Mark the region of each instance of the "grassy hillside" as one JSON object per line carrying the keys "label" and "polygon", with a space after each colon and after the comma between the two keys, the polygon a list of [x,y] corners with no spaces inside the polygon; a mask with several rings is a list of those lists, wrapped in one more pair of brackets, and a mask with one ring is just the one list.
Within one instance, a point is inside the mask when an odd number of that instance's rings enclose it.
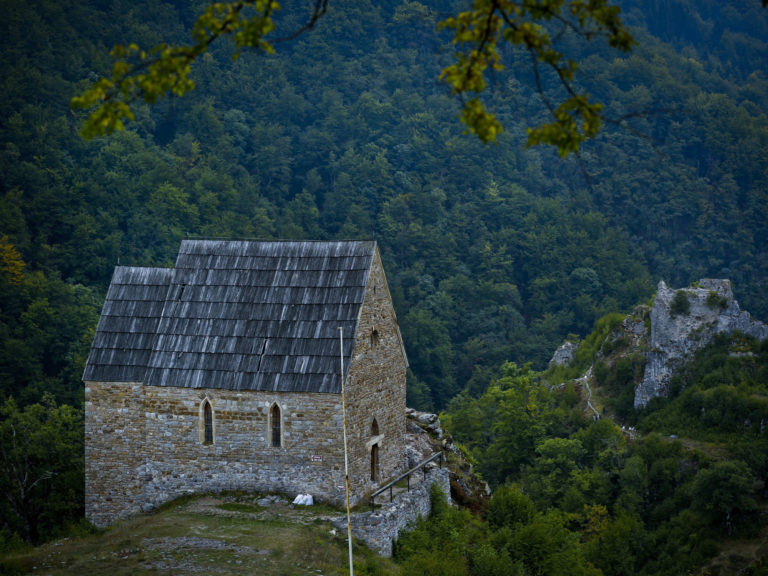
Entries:
{"label": "grassy hillside", "polygon": [[[257,574],[265,576],[292,575],[348,575],[346,534],[335,531],[328,519],[344,515],[342,510],[321,506],[292,508],[288,501],[256,495],[229,495],[206,496],[179,500],[152,514],[125,521],[106,531],[81,537],[66,538],[23,552],[0,558],[0,573],[9,575],[30,573],[56,576],[174,574]],[[377,556],[363,545],[354,545],[355,574],[399,575],[399,569],[392,561]]]}

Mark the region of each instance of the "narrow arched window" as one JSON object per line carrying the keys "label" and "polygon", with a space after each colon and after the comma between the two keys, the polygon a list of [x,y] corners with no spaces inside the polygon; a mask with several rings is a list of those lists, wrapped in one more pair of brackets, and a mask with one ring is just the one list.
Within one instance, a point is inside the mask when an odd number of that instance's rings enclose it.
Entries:
{"label": "narrow arched window", "polygon": [[207,444],[213,444],[213,420],[212,411],[210,403],[206,402],[204,409],[204,420],[205,432],[204,430],[205,437],[204,442]]}
{"label": "narrow arched window", "polygon": [[213,410],[210,402],[207,398],[202,401],[200,416],[201,416],[200,427],[200,441],[204,444],[214,444],[214,423]]}
{"label": "narrow arched window", "polygon": [[[370,479],[375,482],[378,481],[379,457],[379,446],[377,441],[376,443],[372,444],[371,449],[370,467],[371,471]],[[371,434],[372,438],[378,437],[380,433],[377,420],[374,418],[371,424]]]}
{"label": "narrow arched window", "polygon": [[271,443],[272,447],[281,447],[281,411],[278,405],[274,404],[270,411],[271,439]]}

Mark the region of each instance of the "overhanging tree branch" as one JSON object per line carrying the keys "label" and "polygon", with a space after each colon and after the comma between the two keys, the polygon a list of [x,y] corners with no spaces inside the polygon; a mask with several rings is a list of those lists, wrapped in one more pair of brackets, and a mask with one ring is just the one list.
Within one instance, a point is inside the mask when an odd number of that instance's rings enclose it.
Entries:
{"label": "overhanging tree branch", "polygon": [[293,40],[304,33],[312,30],[321,17],[326,14],[329,0],[315,0],[315,4],[309,20],[301,27],[292,33],[286,36],[272,40],[272,43],[275,44]]}
{"label": "overhanging tree branch", "polygon": [[124,128],[124,123],[135,119],[131,106],[141,100],[153,104],[167,94],[181,96],[195,87],[190,77],[191,66],[215,41],[224,36],[232,36],[236,48],[235,59],[246,47],[267,53],[274,52],[273,43],[288,41],[313,28],[327,10],[329,0],[316,0],[307,23],[288,36],[269,41],[265,37],[275,29],[273,14],[281,8],[276,0],[245,0],[236,2],[210,4],[196,21],[192,30],[193,45],[176,47],[160,44],[148,52],[135,44],[114,46],[111,54],[115,60],[110,78],[102,78],[81,95],[73,98],[70,104],[73,109],[89,109],[96,107],[86,119],[81,132],[87,138],[106,135]]}
{"label": "overhanging tree branch", "polygon": [[[574,83],[577,64],[556,47],[545,24],[554,20],[561,25],[555,41],[568,29],[587,40],[603,36],[611,47],[624,51],[630,50],[635,41],[621,21],[619,8],[608,4],[607,0],[548,0],[515,2],[507,0],[475,0],[473,10],[443,21],[439,27],[454,30],[454,42],[460,49],[457,55],[457,63],[446,68],[441,76],[451,87],[453,93],[461,97],[468,92],[481,93],[485,88],[483,77],[489,67],[498,70],[504,69],[497,47],[499,42],[503,41],[526,48],[531,56],[537,90],[554,119],[552,122],[528,129],[528,146],[543,143],[555,145],[562,156],[577,151],[581,142],[597,133],[602,123],[602,105],[590,101],[588,94],[576,90]],[[476,97],[463,103],[462,119],[470,130],[485,142],[493,142],[502,129],[501,125]],[[546,93],[541,78],[540,68],[542,64],[548,66],[555,74],[566,95],[565,100],[556,105]]]}

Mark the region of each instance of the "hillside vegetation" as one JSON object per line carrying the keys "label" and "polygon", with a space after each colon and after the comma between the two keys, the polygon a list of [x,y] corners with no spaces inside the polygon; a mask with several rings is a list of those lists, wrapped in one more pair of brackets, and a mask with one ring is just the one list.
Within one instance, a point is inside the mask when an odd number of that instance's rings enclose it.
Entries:
{"label": "hillside vegetation", "polygon": [[[445,7],[431,2],[336,2],[314,31],[280,47],[275,57],[244,55],[233,62],[228,44],[217,45],[194,69],[195,92],[141,111],[129,131],[89,143],[78,136],[80,117],[68,109],[69,100],[108,65],[108,47],[117,42],[181,42],[199,6],[157,2],[12,2],[6,8],[2,34],[0,234],[7,258],[39,277],[35,289],[17,290],[27,282],[3,278],[3,347],[0,370],[3,393],[18,396],[42,378],[61,378],[72,393],[79,389],[79,370],[61,374],[67,357],[81,362],[89,337],[81,323],[45,336],[56,346],[46,355],[34,340],[43,313],[71,314],[68,300],[46,296],[59,280],[78,290],[89,328],[115,265],[168,265],[185,236],[275,238],[376,238],[380,244],[411,365],[411,403],[420,408],[441,408],[478,372],[508,360],[542,369],[556,346],[571,332],[584,336],[604,313],[628,309],[650,296],[659,277],[677,286],[702,277],[730,277],[743,306],[762,319],[768,312],[760,287],[766,275],[766,180],[768,104],[761,49],[768,34],[766,15],[757,1],[624,3],[625,15],[640,43],[628,57],[597,46],[581,48],[583,81],[614,116],[633,115],[626,129],[610,126],[577,157],[562,162],[552,149],[523,149],[525,128],[548,113],[537,97],[526,54],[512,51],[516,64],[498,73],[488,96],[507,128],[498,145],[486,147],[461,132],[457,104],[436,78],[452,54],[435,26]],[[279,15],[287,25],[302,18],[302,10],[289,1]],[[56,392],[59,400],[73,403],[72,395]]]}
{"label": "hillside vegetation", "polygon": [[[622,330],[622,317],[613,316],[604,319],[582,345],[582,356],[576,355],[575,366],[589,352],[594,377],[563,381],[564,369],[559,367],[540,373],[508,363],[479,399],[461,395],[451,401],[443,423],[476,460],[477,469],[496,489],[487,516],[489,534],[482,550],[470,542],[465,550],[491,558],[505,569],[496,573],[551,574],[660,575],[690,573],[731,574],[763,574],[768,550],[766,483],[768,472],[768,343],[739,335],[718,337],[695,355],[675,377],[669,397],[653,399],[645,409],[634,411],[631,394],[641,378],[645,351],[630,345]],[[543,557],[531,559],[529,550],[561,550],[563,556],[542,570]],[[463,573],[484,574],[469,561]],[[586,394],[602,416],[586,406]],[[569,572],[569,566],[581,566],[581,572]],[[440,537],[432,542],[433,548],[442,546]]]}
{"label": "hillside vegetation", "polygon": [[[436,23],[463,5],[429,0],[335,0],[314,31],[280,47],[274,56],[243,55],[233,62],[231,45],[217,45],[194,67],[195,92],[138,110],[137,120],[123,133],[88,142],[79,137],[82,115],[69,109],[69,100],[107,70],[113,43],[184,42],[203,3],[138,0],[7,0],[0,25],[0,430],[0,492],[11,495],[0,503],[0,550],[56,539],[83,522],[82,372],[106,288],[115,265],[169,266],[181,239],[190,236],[274,239],[377,239],[410,363],[407,403],[417,409],[448,410],[448,421],[493,486],[526,482],[539,491],[525,492],[546,520],[569,531],[592,566],[614,573],[594,559],[610,534],[630,534],[617,549],[624,568],[640,574],[689,569],[713,555],[725,529],[739,535],[755,512],[748,497],[726,522],[695,497],[696,477],[723,464],[716,457],[725,449],[742,482],[763,481],[763,472],[752,444],[730,454],[730,440],[695,435],[696,411],[720,405],[762,411],[760,381],[696,391],[690,380],[708,380],[704,372],[686,375],[668,404],[637,414],[625,406],[628,386],[638,368],[629,357],[597,373],[601,407],[648,433],[648,443],[629,444],[619,430],[584,420],[579,387],[549,388],[572,376],[541,376],[553,351],[567,337],[596,352],[603,345],[608,313],[622,314],[650,298],[659,278],[678,286],[702,277],[731,278],[743,309],[768,320],[768,85],[765,62],[768,19],[758,0],[622,1],[623,14],[639,43],[629,55],[619,55],[600,44],[584,46],[566,34],[581,62],[580,82],[620,121],[583,146],[581,156],[562,160],[549,148],[524,149],[526,127],[549,117],[537,92],[527,53],[508,48],[513,65],[495,73],[486,97],[506,127],[495,147],[462,134],[458,103],[436,78],[451,58],[450,37],[436,30]],[[302,20],[302,2],[286,1],[279,16],[289,29]],[[755,371],[742,363],[735,368],[707,366],[721,377]],[[478,539],[513,559],[514,544]],[[697,443],[716,443],[712,452],[689,451]],[[585,370],[594,360],[593,352],[579,352]],[[732,434],[738,434],[738,417],[725,416]],[[691,437],[691,444],[671,442],[669,434]],[[576,516],[551,516],[552,505]]]}

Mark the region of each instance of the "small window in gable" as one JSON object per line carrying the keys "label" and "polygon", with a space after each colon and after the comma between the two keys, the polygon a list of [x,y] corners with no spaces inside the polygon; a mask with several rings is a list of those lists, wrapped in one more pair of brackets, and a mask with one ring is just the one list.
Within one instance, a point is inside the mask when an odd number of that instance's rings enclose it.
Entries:
{"label": "small window in gable", "polygon": [[201,402],[200,417],[200,443],[208,445],[214,443],[214,416],[212,406],[208,398],[206,398]]}
{"label": "small window in gable", "polygon": [[281,410],[278,404],[274,403],[270,410],[270,426],[271,446],[278,448],[282,446],[282,435]]}
{"label": "small window in gable", "polygon": [[370,338],[370,346],[372,350],[376,350],[378,347],[380,338],[378,330],[374,328],[371,333]]}

